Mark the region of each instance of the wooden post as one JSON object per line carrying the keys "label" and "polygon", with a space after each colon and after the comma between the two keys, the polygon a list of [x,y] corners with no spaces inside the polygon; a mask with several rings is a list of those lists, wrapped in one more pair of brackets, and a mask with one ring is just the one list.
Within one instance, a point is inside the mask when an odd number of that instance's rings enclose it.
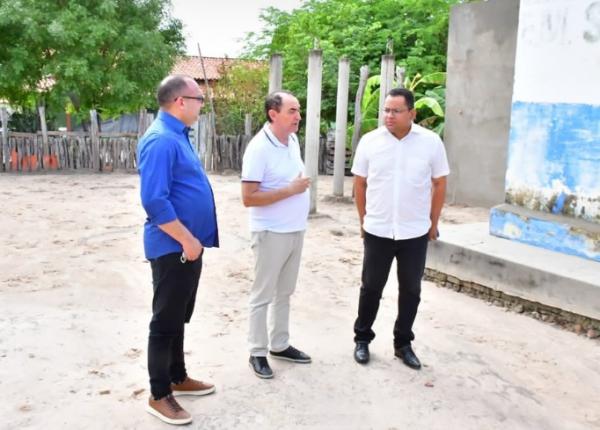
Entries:
{"label": "wooden post", "polygon": [[9,141],[8,136],[8,113],[6,108],[2,107],[0,110],[0,120],[2,123],[2,145],[0,149],[0,160],[2,163],[2,170],[5,171],[10,170],[11,155],[8,144]]}
{"label": "wooden post", "polygon": [[92,149],[92,159],[90,165],[91,169],[98,171],[102,171],[102,164],[100,160],[100,148],[98,122],[96,109],[90,111],[90,137]]}
{"label": "wooden post", "polygon": [[200,123],[201,119],[199,115],[197,120],[193,128],[194,146],[197,154],[200,159],[202,160],[200,148]]}
{"label": "wooden post", "polygon": [[310,213],[316,213],[319,151],[320,135],[320,117],[321,101],[322,79],[322,51],[318,49],[312,49],[309,54],[308,71],[307,105],[306,114],[305,157],[306,175],[311,178],[310,195]]}
{"label": "wooden post", "polygon": [[138,134],[137,132],[138,137],[138,141],[139,141],[145,132],[147,128],[147,124],[146,117],[147,112],[146,109],[140,109],[139,113],[138,124]]}
{"label": "wooden post", "polygon": [[341,58],[339,62],[337,98],[336,115],[335,149],[334,156],[334,177],[333,192],[334,196],[338,196],[343,197],[343,193],[345,170],[346,148],[346,133],[347,123],[348,101],[350,66],[350,61],[346,58]]}
{"label": "wooden post", "polygon": [[383,108],[386,95],[391,88],[392,88],[395,69],[394,65],[395,61],[394,55],[383,55],[381,63],[381,75],[380,90],[379,109],[378,124],[379,126],[383,125],[384,117]]}
{"label": "wooden post", "polygon": [[207,114],[207,125],[206,152],[206,156],[204,161],[205,169],[208,173],[213,170],[213,145],[215,137],[213,133],[213,129],[210,125],[212,122],[212,112]]}
{"label": "wooden post", "polygon": [[268,94],[282,89],[282,70],[283,62],[281,54],[273,54],[270,60],[269,83]]}
{"label": "wooden post", "polygon": [[45,163],[45,157],[48,156],[47,160],[50,161],[48,145],[48,140],[47,125],[45,115],[45,106],[41,105],[38,108],[40,119],[41,128],[42,134],[42,152],[39,157],[38,163],[38,169],[41,167],[46,168]]}
{"label": "wooden post", "polygon": [[361,107],[362,98],[364,94],[365,89],[368,78],[369,70],[368,66],[365,65],[360,68],[360,73],[359,84],[355,100],[355,111],[354,126],[354,130],[352,138],[352,156],[354,156],[359,139],[361,131],[362,116]]}
{"label": "wooden post", "polygon": [[207,144],[207,130],[208,130],[206,114],[199,115],[197,126],[198,126],[198,151],[200,155],[201,161],[206,171]]}
{"label": "wooden post", "polygon": [[244,130],[244,134],[247,135],[251,135],[252,133],[252,115],[248,113],[246,114],[245,115]]}
{"label": "wooden post", "polygon": [[[209,131],[207,139],[208,145],[210,148],[210,154],[208,154],[207,150],[207,155],[208,164],[205,168],[206,171],[212,171],[212,150],[216,136],[216,123],[215,112],[212,92],[208,81],[204,63],[204,57],[202,56],[201,49],[198,42],[197,46],[202,70],[204,79],[204,83],[206,91],[205,97],[208,98],[211,114],[208,118],[209,120]],[[210,159],[208,156],[210,155]]]}

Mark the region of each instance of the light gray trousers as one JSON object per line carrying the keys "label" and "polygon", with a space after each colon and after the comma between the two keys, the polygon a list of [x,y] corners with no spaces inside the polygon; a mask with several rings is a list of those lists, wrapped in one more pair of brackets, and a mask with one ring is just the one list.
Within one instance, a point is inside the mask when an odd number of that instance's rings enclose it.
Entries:
{"label": "light gray trousers", "polygon": [[[255,279],[250,293],[249,308],[249,332],[248,339],[250,355],[255,356],[266,356],[270,345],[270,351],[281,352],[289,346],[289,321],[290,297],[295,290],[303,245],[304,231],[288,233],[277,233],[268,231],[252,232],[251,245],[255,258]],[[269,323],[267,328],[267,313],[269,317]]]}

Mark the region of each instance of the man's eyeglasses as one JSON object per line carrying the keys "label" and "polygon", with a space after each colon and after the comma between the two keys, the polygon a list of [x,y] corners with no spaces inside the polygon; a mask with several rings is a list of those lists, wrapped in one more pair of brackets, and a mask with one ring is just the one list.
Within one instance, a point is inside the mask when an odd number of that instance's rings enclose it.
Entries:
{"label": "man's eyeglasses", "polygon": [[[182,95],[184,96],[178,96],[185,99],[193,99],[198,101],[202,103],[206,100],[205,99],[204,96],[200,95],[201,96],[188,96]],[[175,101],[177,99],[176,97]]]}
{"label": "man's eyeglasses", "polygon": [[384,108],[384,113],[387,114],[392,114],[393,116],[398,115],[405,112],[411,110],[409,109],[396,109]]}

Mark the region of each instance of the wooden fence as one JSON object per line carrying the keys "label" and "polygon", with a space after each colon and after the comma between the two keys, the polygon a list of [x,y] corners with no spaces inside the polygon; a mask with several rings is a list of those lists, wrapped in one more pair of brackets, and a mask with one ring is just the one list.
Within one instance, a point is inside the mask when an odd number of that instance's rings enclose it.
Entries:
{"label": "wooden fence", "polygon": [[[92,123],[90,132],[72,132],[46,131],[43,122],[42,131],[35,133],[11,132],[4,124],[0,132],[0,171],[9,172],[31,172],[65,170],[75,170],[101,172],[108,172],[116,170],[136,171],[137,167],[136,149],[140,133],[106,133],[98,132],[98,127],[94,120],[97,114],[91,111]],[[190,134],[190,139],[207,171],[223,172],[228,170],[241,171],[243,154],[252,136],[248,134],[234,135],[218,135],[213,138],[207,125],[207,117],[203,114]],[[328,154],[326,141],[322,138],[319,153],[319,173],[328,173]],[[140,112],[140,130],[145,130],[151,121],[145,112]],[[2,116],[6,120],[6,113],[2,112]]]}
{"label": "wooden fence", "polygon": [[121,133],[117,134],[99,133],[95,139],[90,133],[82,132],[58,132],[50,131],[44,136],[41,132],[35,133],[26,133],[10,132],[1,150],[2,170],[8,172],[28,172],[58,170],[85,170],[96,171],[135,170],[137,166],[136,154],[137,140],[137,133]]}
{"label": "wooden fence", "polygon": [[[97,148],[88,132],[47,132],[47,143],[45,143],[41,132],[35,133],[10,132],[7,141],[7,145],[0,145],[1,170],[7,172],[29,172],[71,170],[106,172],[117,170],[134,171],[138,168],[136,153],[138,138],[136,133],[121,133],[117,134],[99,133]],[[216,135],[210,166],[205,163],[208,171],[222,172],[230,170],[241,172],[243,154],[252,136],[246,135]],[[319,165],[319,173],[331,174],[330,162],[327,157],[326,144],[324,138],[320,144]],[[198,154],[202,160],[205,154]]]}

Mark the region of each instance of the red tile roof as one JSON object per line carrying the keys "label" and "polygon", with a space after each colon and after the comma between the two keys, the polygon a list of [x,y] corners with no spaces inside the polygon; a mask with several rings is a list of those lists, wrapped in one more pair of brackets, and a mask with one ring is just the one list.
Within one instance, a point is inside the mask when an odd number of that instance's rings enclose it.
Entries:
{"label": "red tile roof", "polygon": [[[204,76],[200,59],[198,56],[185,56],[178,59],[172,70],[172,74],[185,74],[190,76],[197,80],[204,81]],[[222,77],[220,73],[223,66],[224,66],[239,62],[252,64],[256,64],[258,62],[233,58],[211,57],[203,57],[207,80],[210,81],[218,80]]]}

